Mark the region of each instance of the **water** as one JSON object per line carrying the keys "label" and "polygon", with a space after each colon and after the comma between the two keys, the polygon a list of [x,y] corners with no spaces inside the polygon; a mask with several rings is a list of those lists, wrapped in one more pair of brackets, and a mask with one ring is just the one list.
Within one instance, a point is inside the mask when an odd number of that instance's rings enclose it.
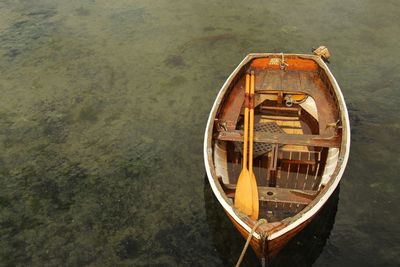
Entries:
{"label": "water", "polygon": [[[350,160],[341,184],[338,202],[331,208],[325,227],[313,227],[292,243],[275,266],[399,266],[400,238],[398,204],[399,134],[400,66],[398,62],[400,27],[397,22],[400,15],[399,1],[300,1],[296,5],[291,1],[185,1],[108,1],[104,0],[68,1],[41,0],[33,1],[1,0],[0,8],[0,266],[116,266],[230,266],[234,264],[244,243],[214,201],[204,177],[202,146],[204,127],[214,99],[224,80],[248,52],[291,52],[306,53],[320,44],[328,45],[333,55],[330,67],[340,84],[349,108],[352,125],[352,143]],[[258,264],[253,252],[248,252],[246,262],[249,266]]]}

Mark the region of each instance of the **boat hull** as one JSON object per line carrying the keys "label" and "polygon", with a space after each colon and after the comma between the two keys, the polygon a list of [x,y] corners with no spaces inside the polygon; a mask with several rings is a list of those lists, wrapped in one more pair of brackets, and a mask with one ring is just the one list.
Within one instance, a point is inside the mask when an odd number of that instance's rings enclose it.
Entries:
{"label": "boat hull", "polygon": [[[328,200],[337,187],[343,174],[348,159],[350,146],[350,129],[349,120],[344,98],[336,81],[329,69],[319,56],[307,55],[291,54],[287,56],[314,61],[324,74],[326,79],[329,83],[331,96],[335,99],[340,119],[342,124],[341,128],[342,134],[339,146],[340,152],[338,163],[328,182],[320,189],[318,196],[314,199],[301,211],[296,215],[290,218],[283,220],[280,225],[268,227],[259,227],[253,234],[250,244],[258,257],[269,259],[277,255],[282,248],[298,233],[308,225]],[[215,101],[210,114],[205,134],[204,145],[204,157],[207,176],[214,194],[230,219],[242,236],[247,239],[250,233],[252,228],[256,223],[239,211],[234,208],[232,200],[227,195],[226,188],[223,187],[215,167],[213,150],[215,125],[217,113],[220,112],[221,106],[231,89],[230,84],[235,82],[235,80],[243,70],[244,67],[249,65],[252,60],[266,57],[277,56],[281,56],[278,54],[250,54],[241,62],[223,85]],[[292,65],[295,68],[303,68],[302,71],[315,66],[309,63],[296,65],[293,60]]]}

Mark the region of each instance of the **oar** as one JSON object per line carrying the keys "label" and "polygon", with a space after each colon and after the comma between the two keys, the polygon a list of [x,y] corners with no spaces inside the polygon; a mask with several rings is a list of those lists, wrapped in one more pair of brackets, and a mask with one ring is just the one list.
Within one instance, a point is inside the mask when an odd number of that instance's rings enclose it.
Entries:
{"label": "oar", "polygon": [[250,93],[250,119],[249,128],[250,126],[249,133],[249,173],[251,178],[252,200],[253,211],[251,216],[250,217],[255,220],[259,219],[258,218],[259,212],[259,201],[257,184],[255,176],[253,172],[253,153],[254,131],[254,93],[255,81],[254,72],[251,72]]}
{"label": "oar", "polygon": [[245,102],[244,121],[244,134],[243,153],[243,157],[242,170],[239,176],[235,192],[234,206],[239,210],[248,215],[252,215],[253,211],[252,188],[251,178],[247,167],[248,131],[248,118],[249,114],[248,99],[250,91],[250,75],[246,74]]}

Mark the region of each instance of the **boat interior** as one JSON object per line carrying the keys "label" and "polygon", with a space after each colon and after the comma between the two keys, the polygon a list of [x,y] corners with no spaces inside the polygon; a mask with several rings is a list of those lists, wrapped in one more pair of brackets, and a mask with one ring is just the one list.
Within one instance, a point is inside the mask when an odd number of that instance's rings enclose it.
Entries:
{"label": "boat interior", "polygon": [[234,200],[236,184],[242,168],[245,75],[253,70],[255,76],[254,117],[254,138],[253,169],[257,183],[259,198],[260,218],[265,218],[269,222],[276,222],[295,215],[305,208],[319,193],[328,183],[333,176],[338,162],[341,139],[341,123],[338,104],[333,87],[326,73],[314,60],[290,56],[283,60],[278,57],[270,57],[254,59],[244,66],[232,80],[219,108],[215,119],[213,137],[213,158],[216,172],[219,182],[227,197]]}

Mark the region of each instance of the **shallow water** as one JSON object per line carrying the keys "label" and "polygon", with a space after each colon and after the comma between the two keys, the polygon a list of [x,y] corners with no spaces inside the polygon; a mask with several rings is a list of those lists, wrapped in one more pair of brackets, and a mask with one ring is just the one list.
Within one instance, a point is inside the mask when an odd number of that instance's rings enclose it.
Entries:
{"label": "shallow water", "polygon": [[[308,230],[302,238],[295,240],[284,254],[286,260],[276,260],[276,266],[398,266],[400,262],[399,193],[399,96],[400,66],[398,62],[400,27],[397,22],[400,15],[400,3],[396,1],[301,1],[294,6],[292,1],[220,1],[106,1],[2,0],[0,4],[0,258],[0,266],[84,266],[113,266],[117,265],[146,266],[232,266],[237,259],[244,242],[215,204],[204,177],[202,146],[205,124],[214,99],[224,80],[248,52],[293,52],[304,53],[321,44],[328,45],[333,55],[330,67],[342,88],[350,112],[352,128],[352,143],[350,160],[341,184],[338,201],[332,210],[322,234]],[[247,252],[246,265],[258,265],[253,252]]]}

